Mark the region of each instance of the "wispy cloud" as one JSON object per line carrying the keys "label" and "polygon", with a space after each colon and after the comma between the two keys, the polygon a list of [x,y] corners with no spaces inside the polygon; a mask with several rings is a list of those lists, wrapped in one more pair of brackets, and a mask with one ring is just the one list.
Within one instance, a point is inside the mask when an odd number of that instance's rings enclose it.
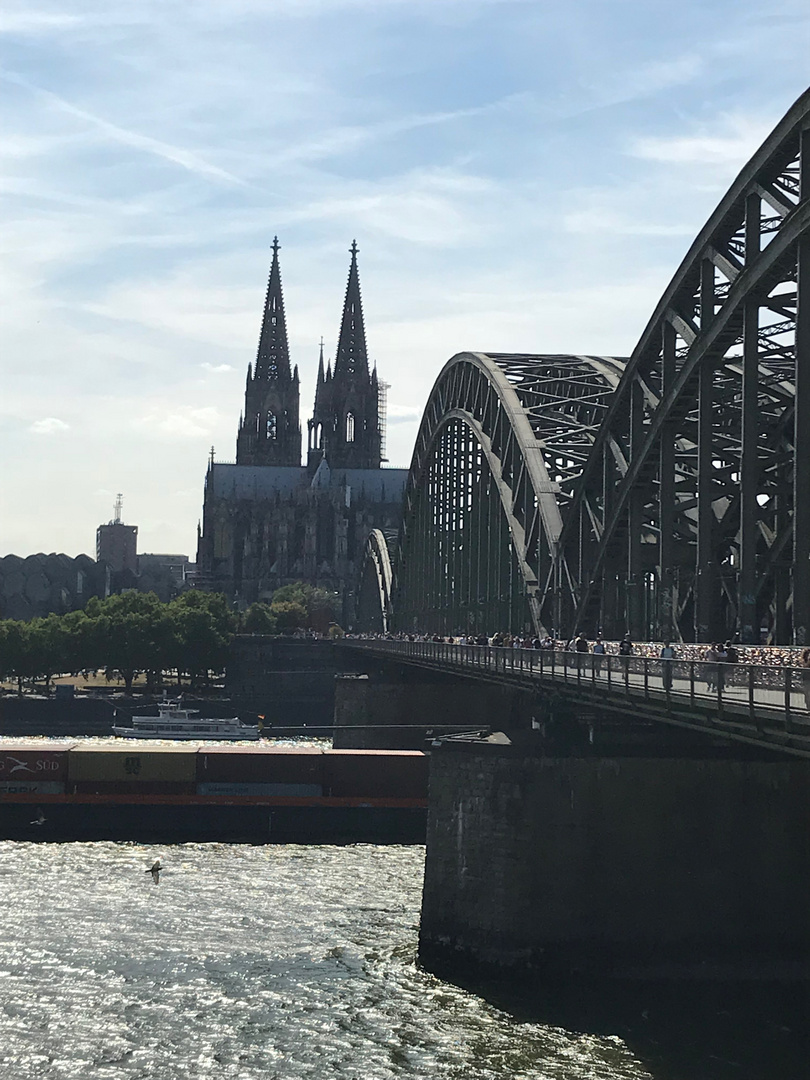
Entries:
{"label": "wispy cloud", "polygon": [[691,236],[695,230],[689,222],[669,224],[645,221],[638,216],[622,214],[607,208],[590,207],[583,209],[575,210],[565,214],[563,220],[566,231],[573,234],[592,235],[596,233],[604,233],[619,236],[656,237],[672,237]]}
{"label": "wispy cloud", "polygon": [[0,11],[0,34],[17,35],[32,35],[66,29],[81,24],[81,16],[56,11],[36,10],[31,6],[24,9]]}
{"label": "wispy cloud", "polygon": [[602,71],[602,81],[594,85],[595,94],[602,104],[617,104],[649,97],[678,86],[690,83],[698,77],[703,67],[703,60],[697,52],[660,60],[656,60],[631,67],[626,66],[611,75]]}
{"label": "wispy cloud", "polygon": [[30,426],[29,431],[38,435],[51,435],[60,433],[69,430],[69,424],[56,417],[46,417],[33,422]]}
{"label": "wispy cloud", "polygon": [[216,428],[219,418],[218,410],[213,407],[196,408],[191,406],[180,406],[175,409],[157,409],[138,418],[134,421],[136,427],[145,428],[154,435],[173,440],[195,439],[201,436],[210,435]]}
{"label": "wispy cloud", "polygon": [[639,138],[633,141],[630,148],[631,155],[641,159],[670,164],[723,164],[732,163],[742,165],[762,142],[773,124],[756,117],[742,115],[722,114],[710,125],[701,125],[691,134],[662,137],[656,136]]}
{"label": "wispy cloud", "polygon": [[85,122],[112,142],[141,151],[177,165],[191,173],[210,179],[240,186],[248,187],[244,180],[221,168],[210,163],[195,153],[152,137],[120,126],[75,105],[59,95],[33,84],[16,73],[0,70],[0,78],[31,91],[60,111]]}

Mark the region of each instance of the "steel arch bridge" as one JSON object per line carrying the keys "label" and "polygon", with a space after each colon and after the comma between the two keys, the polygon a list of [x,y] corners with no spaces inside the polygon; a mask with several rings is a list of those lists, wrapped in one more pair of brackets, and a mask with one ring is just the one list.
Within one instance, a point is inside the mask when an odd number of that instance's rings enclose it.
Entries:
{"label": "steel arch bridge", "polygon": [[810,642],[810,90],[799,99],[746,165],[690,248],[629,357],[460,353],[447,362],[434,385],[420,426],[406,490],[402,526],[393,552],[368,551],[359,607],[387,629],[441,632],[601,632],[606,636],[703,641],[738,634],[743,642],[759,642],[762,626],[773,643]]}

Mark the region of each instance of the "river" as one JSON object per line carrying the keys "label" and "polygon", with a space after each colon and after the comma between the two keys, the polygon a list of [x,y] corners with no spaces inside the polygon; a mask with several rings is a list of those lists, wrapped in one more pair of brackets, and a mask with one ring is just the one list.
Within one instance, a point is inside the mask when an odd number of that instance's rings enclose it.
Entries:
{"label": "river", "polygon": [[[645,1045],[614,1033],[521,1019],[473,994],[422,971],[415,960],[424,853],[421,847],[246,845],[207,844],[160,847],[109,842],[49,844],[0,842],[0,1076],[21,1080],[174,1080],[214,1078],[221,1080],[410,1080],[580,1080],[702,1080],[703,1075],[768,1080],[769,1073],[750,1072],[742,1062],[696,1052],[692,1065],[667,1057],[667,1047],[650,1038]],[[157,857],[166,868],[157,887],[147,871]],[[789,1080],[785,1068],[771,1075]]]}

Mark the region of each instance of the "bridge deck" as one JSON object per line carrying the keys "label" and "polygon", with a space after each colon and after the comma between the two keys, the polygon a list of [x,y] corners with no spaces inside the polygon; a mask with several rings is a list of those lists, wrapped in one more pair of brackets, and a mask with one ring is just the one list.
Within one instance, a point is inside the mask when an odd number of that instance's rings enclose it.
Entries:
{"label": "bridge deck", "polygon": [[525,687],[554,686],[584,702],[592,702],[602,709],[641,712],[645,718],[676,726],[692,728],[796,756],[810,757],[810,670],[805,684],[803,671],[787,667],[656,659],[647,657],[566,653],[555,651],[374,639],[347,639],[340,644],[402,662]]}

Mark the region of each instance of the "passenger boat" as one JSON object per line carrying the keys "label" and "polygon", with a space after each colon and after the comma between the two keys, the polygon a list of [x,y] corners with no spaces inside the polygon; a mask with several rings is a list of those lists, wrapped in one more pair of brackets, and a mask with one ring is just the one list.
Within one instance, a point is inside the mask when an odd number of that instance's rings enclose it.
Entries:
{"label": "passenger boat", "polygon": [[112,730],[116,736],[131,738],[190,740],[258,740],[261,727],[242,724],[238,717],[224,718],[201,718],[198,710],[188,709],[182,706],[182,699],[166,699],[157,703],[158,715],[133,715],[131,728],[114,724]]}

